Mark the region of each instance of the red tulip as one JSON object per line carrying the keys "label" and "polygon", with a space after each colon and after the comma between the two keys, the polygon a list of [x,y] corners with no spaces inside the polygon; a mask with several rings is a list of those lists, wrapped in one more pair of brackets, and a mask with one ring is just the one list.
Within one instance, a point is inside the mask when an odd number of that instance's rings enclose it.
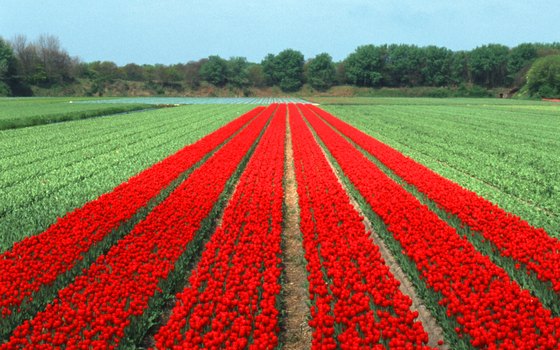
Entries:
{"label": "red tulip", "polygon": [[[226,183],[256,139],[276,107],[272,106],[250,122],[248,126],[235,136],[192,173],[169,197],[158,206],[126,236],[122,239],[71,284],[59,292],[58,298],[29,322],[29,327],[18,329],[7,343],[1,345],[0,349],[10,349],[15,344],[37,341],[52,345],[54,333],[62,334],[67,342],[85,343],[92,341],[93,348],[106,348],[117,345],[133,315],[141,315],[148,306],[148,301],[158,288],[159,280],[165,279],[194,236],[201,222],[209,213],[222,192]],[[54,324],[58,320],[64,320],[68,326],[63,329]],[[85,333],[91,328],[96,333]]]}

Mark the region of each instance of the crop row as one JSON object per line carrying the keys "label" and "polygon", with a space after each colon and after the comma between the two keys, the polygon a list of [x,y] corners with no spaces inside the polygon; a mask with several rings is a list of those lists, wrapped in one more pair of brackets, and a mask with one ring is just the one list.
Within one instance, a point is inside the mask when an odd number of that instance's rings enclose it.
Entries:
{"label": "crop row", "polygon": [[282,220],[284,152],[286,129],[286,105],[280,105],[269,126],[263,135],[236,187],[234,195],[226,208],[220,225],[205,247],[201,259],[189,280],[188,287],[177,295],[177,302],[168,321],[155,336],[157,349],[186,348],[242,348],[272,349],[278,344],[279,316],[280,312],[277,307],[277,300],[280,290],[280,264]]}
{"label": "crop row", "polygon": [[560,145],[557,136],[560,130],[555,116],[543,114],[533,115],[527,111],[517,108],[514,113],[502,109],[498,111],[480,106],[449,107],[417,106],[395,106],[385,105],[353,108],[337,107],[326,108],[338,117],[417,160],[446,177],[458,182],[499,205],[503,208],[525,218],[534,226],[543,227],[552,235],[559,235],[560,208],[557,201],[559,176],[557,162]]}
{"label": "crop row", "polygon": [[447,212],[457,216],[463,225],[469,226],[473,235],[481,235],[483,240],[490,242],[495,248],[495,253],[512,259],[516,265],[516,269],[523,268],[533,274],[541,281],[549,284],[549,288],[556,293],[560,293],[560,240],[551,237],[544,229],[536,229],[518,217],[506,212],[493,203],[441,176],[410,158],[404,156],[399,152],[393,149],[323,111],[317,108],[311,107],[319,115],[358,145],[375,157],[408,183],[412,185]]}
{"label": "crop row", "polygon": [[15,330],[9,341],[1,347],[6,349],[28,345],[48,344],[58,346],[65,344],[70,348],[88,346],[95,348],[114,348],[125,335],[125,329],[130,323],[133,316],[141,316],[147,307],[150,299],[159,289],[159,282],[166,279],[183,253],[189,252],[188,246],[195,238],[203,220],[208,216],[224,189],[226,184],[259,136],[269,119],[273,108],[269,108],[261,113],[244,129],[191,174],[170,196],[159,205],[127,235],[94,263],[69,285],[58,293],[58,297],[32,319],[25,322]]}
{"label": "crop row", "polygon": [[[24,153],[0,159],[1,175],[0,186],[3,196],[0,206],[3,213],[0,219],[0,252],[7,250],[15,242],[46,229],[55,222],[57,217],[62,216],[107,192],[130,177],[205,135],[232,119],[237,112],[247,110],[247,106],[220,107],[223,109],[205,107],[187,107],[173,108],[98,119],[6,131],[6,135],[16,135],[18,140],[34,141],[22,146]],[[26,158],[30,158],[29,176],[22,178],[17,169],[25,164]],[[0,148],[10,151],[10,143],[2,139]],[[48,140],[52,136],[62,141],[62,145],[51,144]],[[15,186],[5,187],[7,183],[16,181]],[[73,157],[74,163],[67,164]],[[109,139],[103,134],[109,133]],[[65,153],[70,153],[66,159]]]}
{"label": "crop row", "polygon": [[[275,348],[282,345],[282,234],[285,209],[283,188],[287,126],[291,131],[303,250],[307,272],[312,349],[359,348],[428,349],[429,338],[410,299],[400,288],[352,202],[356,201],[415,286],[420,295],[442,327],[447,341],[453,349],[555,349],[560,347],[560,267],[560,243],[543,230],[534,227],[319,108],[305,103],[258,107],[141,172],[78,209],[72,210],[41,232],[20,240],[15,235],[1,238],[8,249],[0,250],[0,350],[18,348],[124,348],[148,345],[161,349],[204,348]],[[17,203],[18,197],[10,193],[18,208],[0,207],[0,218],[14,220],[29,202],[31,217],[53,197],[70,193],[64,190],[117,164],[110,157],[120,146],[104,142],[120,136],[130,142],[129,158],[144,152],[139,141],[153,139],[153,149],[186,131],[178,127],[181,114],[158,124],[142,118],[133,126],[129,121],[111,122],[86,138],[101,154],[83,158],[87,143],[69,134],[70,145],[62,150],[52,149],[53,161],[33,155],[34,146],[28,142],[0,163],[8,169],[0,189],[24,188],[26,170],[35,181],[63,175],[67,178]],[[206,121],[191,121],[185,128],[200,133],[212,128]],[[97,162],[103,165],[82,176],[79,170]],[[200,117],[214,111],[214,107],[202,107]],[[112,130],[113,122],[123,126],[123,132]],[[90,195],[100,191],[100,187],[85,191]],[[72,170],[59,172],[57,164]],[[151,331],[154,343],[145,340]]]}
{"label": "crop row", "polygon": [[[50,297],[48,289],[56,281],[63,284],[67,277],[63,275],[68,272],[90,252],[94,246],[100,244],[124,223],[129,220],[144,207],[154,200],[175,180],[183,173],[190,169],[206,155],[228,139],[263,109],[255,109],[218,130],[131,178],[126,182],[118,186],[111,192],[105,194],[60,219],[45,231],[16,243],[10,250],[0,256],[0,269],[4,272],[0,277],[0,310],[3,319],[21,307],[22,303],[38,303],[39,299],[46,299]],[[10,329],[5,325],[12,320],[2,320],[3,329]],[[21,309],[15,316],[17,321],[21,320]],[[27,309],[32,313],[36,306],[31,304]],[[33,295],[41,290],[44,292],[37,295]]]}
{"label": "crop row", "polygon": [[455,330],[463,341],[467,340],[475,347],[498,347],[506,349],[553,349],[558,347],[560,336],[557,331],[560,324],[560,319],[553,318],[550,311],[544,308],[539,300],[513,282],[505,272],[476,250],[469,242],[458,235],[456,231],[385,174],[350,143],[332,129],[309,108],[302,105],[305,116],[349,179],[370,206],[372,211],[384,222],[389,232],[402,248],[402,254],[412,261],[425,284],[436,293],[436,298],[431,302],[445,307],[449,320],[440,320],[448,331],[456,320]]}
{"label": "crop row", "polygon": [[303,243],[309,276],[309,291],[312,304],[310,325],[313,329],[313,347],[335,349],[339,347],[350,349],[356,347],[370,347],[374,344],[378,344],[376,348],[429,348],[424,345],[429,339],[420,322],[415,320],[419,313],[410,311],[412,300],[398,290],[399,283],[392,275],[381,257],[378,247],[374,245],[365,229],[362,218],[350,203],[349,198],[334,174],[295,105],[289,105],[290,122],[293,138],[294,159],[301,215],[300,227],[303,235]]}
{"label": "crop row", "polygon": [[[44,128],[40,131],[35,130],[27,135],[19,131],[11,132],[18,136],[19,145],[15,140],[10,140],[10,148],[6,149],[5,156],[0,163],[1,174],[0,179],[1,188],[6,189],[24,181],[40,177],[45,180],[45,175],[55,172],[59,168],[74,166],[81,162],[90,160],[99,161],[99,157],[122,147],[118,138],[135,140],[136,141],[149,139],[162,133],[168,133],[181,121],[195,132],[202,125],[200,119],[211,110],[192,111],[187,118],[183,113],[172,113],[168,110],[163,110],[136,114],[136,120],[123,117],[118,118],[114,117],[106,118],[110,120],[115,120],[115,123],[101,123],[101,120],[90,124],[98,126],[87,133],[75,133],[61,137],[64,128],[60,125]],[[151,119],[142,117],[156,113],[162,120],[155,124]],[[36,144],[38,139],[49,146]],[[182,111],[179,109],[172,112]]]}
{"label": "crop row", "polygon": [[27,166],[7,164],[8,169],[2,176],[2,188],[5,192],[5,201],[0,206],[0,215],[4,215],[9,212],[53,194],[73,183],[82,180],[87,176],[83,170],[97,166],[97,171],[103,171],[116,165],[121,160],[114,157],[114,152],[129,152],[140,153],[146,151],[146,145],[158,145],[152,141],[167,135],[177,127],[172,121],[162,125],[154,125],[150,128],[137,130],[133,132],[124,132],[119,136],[132,140],[124,146],[115,142],[104,142],[97,145],[95,154],[88,150],[80,152],[61,153],[59,157],[50,157],[39,164],[32,162]]}
{"label": "crop row", "polygon": [[85,104],[69,103],[69,98],[21,98],[17,99],[4,99],[0,100],[0,130],[18,128],[64,121],[89,118],[133,111],[147,108],[140,103],[119,105],[109,104],[105,104],[89,105]]}
{"label": "crop row", "polygon": [[[27,128],[17,130],[3,131],[0,143],[0,149],[7,158],[22,156],[19,160],[23,165],[29,160],[41,159],[43,157],[56,155],[62,146],[72,145],[74,149],[79,149],[88,144],[94,142],[99,137],[113,134],[117,135],[123,131],[134,131],[135,126],[147,127],[158,125],[166,125],[167,120],[171,121],[181,116],[188,125],[194,121],[188,116],[193,115],[200,117],[209,114],[219,115],[219,111],[227,108],[223,106],[189,106],[184,108],[162,109],[123,115],[71,122]],[[37,137],[44,144],[38,145],[36,141]],[[153,116],[159,117],[157,123],[154,123]]]}

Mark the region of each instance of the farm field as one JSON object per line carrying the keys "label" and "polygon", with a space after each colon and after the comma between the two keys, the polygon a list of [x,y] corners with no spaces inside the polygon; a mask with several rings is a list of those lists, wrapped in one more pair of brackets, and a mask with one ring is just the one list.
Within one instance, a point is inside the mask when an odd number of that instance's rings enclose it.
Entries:
{"label": "farm field", "polygon": [[543,228],[556,237],[560,235],[560,138],[560,106],[549,103],[525,101],[479,100],[457,99],[448,100],[422,99],[399,99],[393,104],[387,99],[368,99],[360,105],[324,105],[324,109],[425,165],[431,169],[490,200],[507,210],[522,217],[533,225]]}
{"label": "farm field", "polygon": [[0,349],[39,348],[119,348],[180,349],[184,348],[327,349],[556,349],[560,347],[560,245],[558,193],[560,189],[560,113],[557,106],[542,102],[453,99],[377,99],[317,98],[321,106],[267,99],[262,106],[241,103],[197,104],[0,131],[0,256]]}
{"label": "farm field", "polygon": [[501,106],[505,108],[530,108],[540,110],[545,110],[560,111],[560,106],[558,103],[533,100],[513,99],[507,99],[471,98],[429,98],[417,97],[413,98],[403,97],[312,97],[308,99],[309,102],[324,105],[420,105],[443,106],[463,106],[482,107],[486,108],[491,107]]}
{"label": "farm field", "polygon": [[85,100],[79,101],[79,103],[90,104],[136,104],[140,103],[144,104],[161,105],[172,105],[176,104],[181,105],[190,104],[188,105],[209,104],[249,104],[268,105],[274,103],[304,103],[308,102],[300,98],[288,97],[122,97],[120,98],[116,98],[106,99],[102,98]]}
{"label": "farm field", "polygon": [[0,252],[5,251],[16,241],[44,230],[66,213],[98,197],[147,167],[161,160],[184,146],[195,141],[252,108],[252,106],[219,106],[205,105],[161,109],[137,113],[46,125],[0,132],[0,189],[2,196],[0,207]]}
{"label": "farm field", "polygon": [[74,103],[80,101],[93,101],[93,99],[79,98],[0,98],[0,130],[11,129],[71,120],[82,119],[113,114],[123,113],[143,109],[147,109],[145,105],[137,103],[118,105],[107,103],[90,104],[80,103]]}

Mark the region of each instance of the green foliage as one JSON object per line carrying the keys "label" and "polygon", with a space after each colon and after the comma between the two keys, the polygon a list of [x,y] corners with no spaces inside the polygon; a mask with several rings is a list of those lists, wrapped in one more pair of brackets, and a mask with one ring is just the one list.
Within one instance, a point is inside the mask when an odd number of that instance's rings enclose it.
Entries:
{"label": "green foliage", "polygon": [[109,61],[97,61],[87,64],[88,75],[95,80],[106,82],[110,82],[123,77],[123,76],[119,70],[118,66],[113,62]]}
{"label": "green foliage", "polygon": [[10,84],[15,77],[15,65],[16,63],[12,48],[1,36],[0,39],[0,96],[10,96],[12,93],[10,86]]}
{"label": "green foliage", "polygon": [[356,106],[322,106],[327,110],[425,165],[431,169],[490,200],[506,210],[520,216],[536,227],[542,227],[553,236],[560,236],[560,203],[556,199],[560,191],[560,173],[559,169],[560,149],[560,140],[557,136],[558,117],[560,106],[532,101],[469,99],[438,100],[432,99],[377,99],[369,98],[362,102],[370,105]]}
{"label": "green foliage", "polygon": [[228,70],[227,76],[227,80],[229,84],[236,88],[244,88],[250,85],[249,76],[248,70],[249,64],[245,57],[231,57],[227,62]]}
{"label": "green foliage", "polygon": [[146,78],[145,77],[144,71],[142,67],[136,64],[132,63],[130,63],[121,68],[123,75],[124,79],[131,81],[142,81]]}
{"label": "green foliage", "polygon": [[516,79],[516,75],[532,62],[533,60],[537,58],[537,48],[534,44],[528,43],[523,43],[511,49],[509,54],[507,68],[510,75],[510,79]]}
{"label": "green foliage", "polygon": [[[217,55],[215,56],[211,56],[200,65],[199,75],[202,79],[211,84],[220,87],[226,86],[226,84],[234,88],[241,89],[248,87],[250,83],[249,72],[250,63],[243,57],[233,57],[228,60],[223,59]],[[196,77],[194,70],[191,74]],[[197,84],[193,82],[191,85],[195,86]]]}
{"label": "green foliage", "polygon": [[[11,66],[9,75],[4,73],[6,65],[0,60],[0,95],[30,96],[34,92],[46,95],[78,95],[99,96],[104,94],[123,95],[135,94],[196,95],[202,81],[225,90],[203,89],[204,94],[241,93],[248,95],[252,94],[251,87],[262,88],[266,86],[278,88],[285,92],[293,92],[301,89],[306,80],[315,90],[324,91],[335,85],[351,84],[360,87],[387,87],[394,88],[482,86],[489,90],[500,87],[520,87],[525,84],[525,78],[529,66],[538,57],[560,54],[560,43],[525,43],[512,48],[497,44],[484,45],[470,51],[454,52],[444,47],[432,46],[421,47],[403,44],[366,45],[358,47],[341,62],[333,62],[325,52],[310,60],[304,66],[304,58],[300,51],[287,49],[277,55],[269,54],[259,63],[250,63],[243,57],[234,57],[227,60],[215,55],[195,61],[170,65],[140,65],[132,63],[121,66],[109,61],[101,61],[86,63],[72,57],[62,48],[58,39],[51,35],[42,35],[36,41],[28,42],[25,36],[18,35],[10,43],[13,50],[14,62]],[[544,87],[541,94],[550,95],[554,90]],[[433,96],[445,96],[447,92],[438,89]],[[0,53],[6,45],[0,44]],[[475,96],[484,95],[477,92]]]}
{"label": "green foliage", "polygon": [[12,42],[18,62],[18,74],[22,79],[26,83],[48,88],[66,84],[73,82],[76,77],[76,72],[74,72],[74,67],[80,67],[79,59],[71,58],[67,52],[61,48],[60,42],[57,37],[50,35],[41,35],[35,42],[27,42],[26,36],[17,35]]}
{"label": "green foliage", "polygon": [[9,63],[13,56],[13,54],[9,45],[1,38],[0,39],[0,81],[4,81],[7,77],[6,76],[8,71],[9,65]]}
{"label": "green foliage", "polygon": [[473,245],[478,251],[487,256],[497,265],[502,268],[507,272],[511,279],[516,281],[523,288],[529,290],[540,299],[545,307],[552,311],[554,316],[560,315],[560,297],[553,291],[553,287],[551,283],[541,281],[536,274],[527,269],[525,264],[521,264],[510,257],[495,253],[500,250],[491,242],[487,240],[480,234],[474,231],[457,216],[448,212],[440,207],[437,203],[431,200],[414,186],[406,182],[389,168],[372,155],[360,148],[364,155],[374,163],[379,169],[414,196],[423,204],[429,207],[429,209],[438,215],[440,219],[446,222]]}
{"label": "green foliage", "polygon": [[15,242],[44,230],[59,217],[108,191],[142,170],[214,130],[254,107],[250,105],[194,105],[174,108],[168,108],[116,116],[11,130],[0,131],[0,190],[3,199],[0,203],[0,252],[5,251]]}
{"label": "green foliage", "polygon": [[471,77],[469,65],[469,53],[465,51],[458,51],[453,54],[451,61],[451,71],[449,79],[451,85],[456,86],[471,81]]}
{"label": "green foliage", "polygon": [[453,52],[445,48],[430,46],[422,48],[414,45],[398,45],[380,46],[368,45],[360,47],[346,59],[344,68],[349,82],[359,86],[374,87],[384,86],[395,87],[438,86],[446,86],[452,82]]}
{"label": "green foliage", "polygon": [[0,96],[7,96],[11,95],[11,91],[8,85],[4,82],[0,81]]}
{"label": "green foliage", "polygon": [[554,55],[537,59],[534,63],[529,71],[527,78],[527,87],[530,94],[534,96],[545,97],[549,98],[556,97],[560,97],[560,55]]}
{"label": "green foliage", "polygon": [[456,92],[451,95],[454,97],[492,97],[492,94],[486,89],[477,85],[467,86],[469,85],[462,84],[454,91]]}
{"label": "green foliage", "polygon": [[[341,96],[353,96],[348,98],[349,103],[355,103],[357,100],[351,97],[436,97],[440,98],[455,97],[491,97],[495,96],[487,89],[474,85],[461,85],[457,87],[439,87],[423,86],[392,88],[387,87],[375,88],[370,88],[346,86],[334,87],[329,93],[333,96],[339,96],[343,99],[345,98]],[[311,92],[307,98],[308,100],[319,101],[324,101],[323,97],[313,96]],[[333,97],[337,101],[338,99]]]}
{"label": "green foliage", "polygon": [[208,82],[216,86],[223,86],[226,84],[228,77],[228,65],[227,61],[216,55],[208,57],[208,61],[203,64],[200,69],[200,74],[203,79]]}
{"label": "green foliage", "polygon": [[452,81],[451,79],[453,70],[452,65],[454,56],[452,51],[446,48],[434,46],[429,46],[424,49],[424,61],[421,67],[421,73],[423,77],[423,85],[440,87],[449,85]]}
{"label": "green foliage", "polygon": [[279,83],[278,76],[276,72],[278,71],[276,57],[274,54],[267,54],[263,60],[261,61],[261,65],[262,69],[265,79],[267,85],[270,86],[276,85]]}
{"label": "green foliage", "polygon": [[310,60],[307,64],[306,74],[307,82],[315,89],[323,91],[329,88],[334,85],[336,72],[334,62],[333,64],[332,57],[327,53],[323,53],[318,55],[314,58]]}
{"label": "green foliage", "polygon": [[345,62],[345,68],[346,76],[349,82],[357,86],[376,87],[381,85],[383,81],[383,77],[382,73],[384,68],[384,64],[386,60],[387,46],[364,45],[357,48],[355,52],[349,55]]}
{"label": "green foliage", "polygon": [[469,62],[474,83],[488,87],[503,86],[507,83],[507,79],[508,73],[507,69],[508,63],[509,48],[506,46],[498,44],[490,44],[475,48],[475,49],[470,52],[469,58]]}
{"label": "green foliage", "polygon": [[335,75],[335,79],[336,85],[343,85],[348,83],[347,77],[346,74],[346,63],[347,62],[343,61],[335,64],[335,68],[336,70]]}
{"label": "green foliage", "polygon": [[270,85],[277,85],[285,92],[292,92],[301,88],[303,84],[304,58],[303,54],[301,52],[291,49],[286,49],[277,55],[269,54],[265,57],[261,63],[267,84]]}
{"label": "green foliage", "polygon": [[247,77],[249,81],[249,84],[256,87],[264,87],[266,84],[266,77],[264,73],[263,68],[261,65],[257,64],[250,64],[248,68],[247,69]]}
{"label": "green foliage", "polygon": [[414,45],[399,45],[393,44],[388,47],[385,71],[387,72],[387,84],[393,86],[414,86],[423,85],[423,81],[422,70],[420,68],[424,66],[425,59],[423,50]]}
{"label": "green foliage", "polygon": [[35,99],[0,99],[0,130],[11,129],[64,121],[90,118],[94,117],[121,113],[148,108],[143,104],[125,104],[121,105],[111,104],[91,104],[71,103],[68,98],[62,99]]}

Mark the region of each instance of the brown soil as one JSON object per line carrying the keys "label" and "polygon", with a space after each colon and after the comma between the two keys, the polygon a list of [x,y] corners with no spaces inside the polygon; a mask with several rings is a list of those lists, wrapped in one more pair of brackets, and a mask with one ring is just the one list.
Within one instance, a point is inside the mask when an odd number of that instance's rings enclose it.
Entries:
{"label": "brown soil", "polygon": [[331,168],[337,177],[339,182],[347,193],[351,203],[364,219],[363,222],[366,230],[371,233],[370,237],[378,247],[382,257],[393,275],[400,283],[399,289],[404,294],[410,297],[412,301],[411,311],[418,311],[419,315],[417,320],[422,323],[425,330],[429,336],[429,341],[427,345],[439,349],[449,349],[447,345],[438,345],[439,340],[444,340],[442,328],[437,324],[436,320],[432,315],[421,298],[419,298],[413,285],[401,268],[383,241],[373,229],[371,222],[367,218],[356,201],[348,191],[345,185],[342,181],[339,173],[328,157],[324,149],[321,149]]}
{"label": "brown soil", "polygon": [[280,337],[285,349],[311,349],[312,332],[308,324],[310,317],[309,308],[307,304],[309,297],[307,286],[307,276],[301,232],[299,228],[299,214],[298,197],[295,176],[291,132],[288,124],[287,128],[285,182],[285,193],[284,197],[285,205],[284,230],[282,239],[284,272],[283,298],[284,302],[284,322]]}

